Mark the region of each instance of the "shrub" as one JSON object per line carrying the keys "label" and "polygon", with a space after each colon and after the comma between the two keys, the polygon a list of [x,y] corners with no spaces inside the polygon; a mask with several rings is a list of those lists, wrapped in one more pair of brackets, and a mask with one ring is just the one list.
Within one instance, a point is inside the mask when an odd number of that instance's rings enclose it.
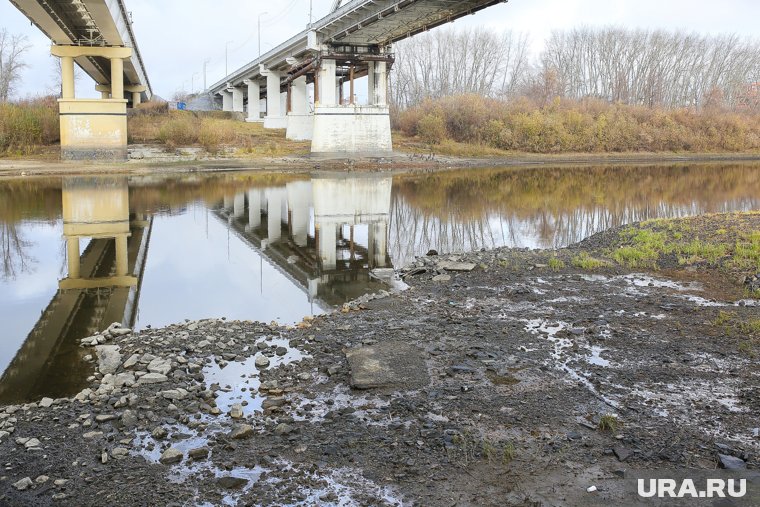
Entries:
{"label": "shrub", "polygon": [[0,104],[0,154],[16,153],[23,154],[31,153],[41,146],[51,145],[58,141],[60,135],[57,104],[53,96],[23,102]]}
{"label": "shrub", "polygon": [[439,116],[427,114],[418,121],[417,128],[417,134],[424,142],[430,145],[435,145],[439,144],[446,139],[446,126],[444,120]]}
{"label": "shrub", "polygon": [[174,148],[180,146],[192,145],[198,141],[198,131],[190,116],[182,118],[177,118],[170,120],[160,127],[158,134],[158,139],[169,147]]}

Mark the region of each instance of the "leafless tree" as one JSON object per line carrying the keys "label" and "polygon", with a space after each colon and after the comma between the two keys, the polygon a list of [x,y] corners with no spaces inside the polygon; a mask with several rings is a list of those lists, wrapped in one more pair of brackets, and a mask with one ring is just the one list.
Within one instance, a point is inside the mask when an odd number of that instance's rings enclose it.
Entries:
{"label": "leafless tree", "polygon": [[30,45],[26,36],[22,35],[12,35],[4,27],[0,31],[0,103],[7,102],[13,92],[15,83],[20,79],[20,71],[27,66],[23,59],[24,53],[29,49]]}
{"label": "leafless tree", "polygon": [[464,93],[473,93],[491,96],[511,96],[517,90],[528,67],[528,36],[508,31],[500,34],[486,29],[467,29],[459,31],[452,28],[442,28],[398,43],[395,48],[396,56],[393,91],[393,100],[397,106],[404,107],[418,103],[424,99]]}
{"label": "leafless tree", "polygon": [[572,98],[598,97],[609,101],[657,107],[716,107],[719,100],[729,107],[736,107],[745,95],[748,86],[760,79],[760,41],[743,39],[734,34],[720,35],[702,35],[677,31],[651,30],[632,30],[618,27],[596,28],[582,27],[570,30],[553,32],[547,41],[541,57],[541,73],[556,78],[559,95]]}
{"label": "leafless tree", "polygon": [[14,223],[0,221],[0,254],[1,258],[0,271],[0,278],[7,279],[15,279],[18,274],[28,272],[32,267],[34,261],[26,250],[32,245],[22,237]]}

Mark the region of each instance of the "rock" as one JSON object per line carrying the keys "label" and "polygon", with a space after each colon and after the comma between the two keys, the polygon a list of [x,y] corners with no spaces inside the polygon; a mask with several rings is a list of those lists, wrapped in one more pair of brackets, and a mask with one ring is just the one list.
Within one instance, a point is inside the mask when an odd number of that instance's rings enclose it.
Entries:
{"label": "rock", "polygon": [[612,450],[615,455],[619,461],[623,462],[627,460],[631,455],[632,451],[624,447],[620,446],[615,446]]}
{"label": "rock", "polygon": [[307,381],[311,380],[311,374],[307,372],[300,372],[302,373],[298,373],[297,377],[298,379],[303,381]]}
{"label": "rock", "polygon": [[39,401],[38,405],[41,407],[48,408],[54,403],[53,399],[48,397],[44,397]]}
{"label": "rock", "polygon": [[95,416],[95,421],[99,423],[111,421],[116,419],[118,417],[114,414],[99,414]]}
{"label": "rock", "polygon": [[59,487],[63,486],[69,482],[69,480],[67,479],[58,479],[54,481],[54,485]]}
{"label": "rock", "polygon": [[39,448],[41,444],[40,440],[36,438],[30,438],[29,440],[24,443],[25,448],[28,449]]}
{"label": "rock", "polygon": [[102,374],[115,373],[122,362],[122,355],[119,346],[111,345],[97,345],[95,348],[98,359],[98,369]]}
{"label": "rock", "polygon": [[170,448],[163,452],[160,458],[159,457],[159,462],[165,465],[169,464],[173,464],[181,462],[184,456],[183,452],[171,446]]}
{"label": "rock", "polygon": [[158,373],[163,375],[167,375],[171,370],[171,363],[168,359],[156,358],[148,364],[147,368],[150,373]]}
{"label": "rock", "polygon": [[225,476],[217,479],[217,485],[225,489],[237,489],[241,488],[247,484],[248,480],[244,478],[240,478],[231,476]]}
{"label": "rock", "polygon": [[49,479],[49,476],[45,475],[41,475],[37,477],[34,482],[38,484],[42,484],[46,483]]}
{"label": "rock", "polygon": [[166,382],[169,378],[165,375],[160,373],[147,373],[139,378],[138,384],[150,384]]}
{"label": "rock", "polygon": [[437,264],[437,269],[443,269],[448,271],[467,272],[471,271],[475,269],[476,265],[475,263],[458,262],[450,261],[445,261]]}
{"label": "rock", "polygon": [[27,489],[32,486],[33,486],[33,482],[31,478],[29,477],[24,477],[24,478],[14,483],[13,482],[13,487],[20,491],[23,491]]}
{"label": "rock", "polygon": [[270,362],[270,361],[267,357],[262,355],[258,355],[255,360],[255,366],[259,368],[264,368],[269,366]]}
{"label": "rock", "polygon": [[188,453],[189,457],[195,460],[206,459],[210,451],[208,447],[202,447],[200,448],[191,449]]}
{"label": "rock", "polygon": [[274,430],[275,434],[280,435],[287,435],[293,432],[294,428],[291,426],[287,424],[283,423],[281,423]]}
{"label": "rock", "polygon": [[230,434],[230,438],[235,439],[242,439],[247,438],[253,435],[254,431],[253,426],[246,424],[242,424],[234,427],[233,430]]}
{"label": "rock", "polygon": [[117,374],[113,378],[113,387],[118,388],[125,386],[130,387],[134,385],[136,380],[134,373],[130,372],[126,372]]}
{"label": "rock", "polygon": [[431,249],[427,252],[426,256],[435,256],[439,255],[437,250],[433,249]]}
{"label": "rock", "polygon": [[138,423],[138,419],[137,415],[134,411],[130,410],[125,410],[121,416],[121,424],[126,427],[129,428],[136,426]]}
{"label": "rock", "polygon": [[244,414],[243,413],[243,409],[241,404],[233,404],[230,409],[230,410],[229,414],[231,418],[236,419],[242,418]]}
{"label": "rock", "polygon": [[126,368],[130,368],[137,364],[138,361],[140,356],[137,354],[133,354],[124,362],[123,366],[126,370]]}
{"label": "rock", "polygon": [[83,437],[86,439],[90,439],[102,436],[104,432],[98,431],[92,431],[84,434]]}
{"label": "rock", "polygon": [[452,276],[444,274],[440,274],[442,275],[433,276],[432,281],[437,282],[443,282],[450,281]]}
{"label": "rock", "polygon": [[122,459],[126,458],[129,454],[129,450],[125,448],[121,447],[115,447],[111,452],[111,456],[116,459]]}
{"label": "rock", "polygon": [[429,383],[427,368],[419,349],[409,343],[397,341],[387,341],[376,345],[359,347],[348,350],[346,354],[351,372],[351,385],[358,389],[367,389],[381,387],[402,386],[406,389],[412,389],[422,387]]}
{"label": "rock", "polygon": [[166,438],[166,437],[168,433],[166,429],[162,426],[157,426],[152,432],[151,434],[153,438],[160,440]]}
{"label": "rock", "polygon": [[733,456],[722,454],[718,455],[721,467],[728,470],[743,470],[747,468],[746,462],[743,460]]}
{"label": "rock", "polygon": [[275,351],[275,354],[278,356],[285,356],[287,353],[287,348],[283,347],[277,347]]}

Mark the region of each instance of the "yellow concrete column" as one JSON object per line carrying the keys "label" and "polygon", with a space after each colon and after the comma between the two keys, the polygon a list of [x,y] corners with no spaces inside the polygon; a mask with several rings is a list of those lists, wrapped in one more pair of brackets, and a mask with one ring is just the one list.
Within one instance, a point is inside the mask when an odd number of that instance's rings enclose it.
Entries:
{"label": "yellow concrete column", "polygon": [[110,58],[111,64],[111,96],[115,99],[123,99],[124,95],[124,65],[122,57]]}
{"label": "yellow concrete column", "polygon": [[116,259],[116,276],[123,276],[127,275],[128,267],[127,235],[120,235],[115,237]]}
{"label": "yellow concrete column", "polygon": [[106,100],[110,98],[110,93],[105,91],[101,91],[101,99]]}
{"label": "yellow concrete column", "polygon": [[75,88],[74,65],[74,58],[70,56],[63,56],[61,59],[62,77],[61,75],[62,83],[62,99],[75,99]]}
{"label": "yellow concrete column", "polygon": [[141,103],[141,93],[139,92],[132,92],[132,106],[135,107],[139,106]]}
{"label": "yellow concrete column", "polygon": [[80,250],[79,237],[75,236],[66,238],[68,268],[68,278],[72,279],[76,279],[80,277]]}

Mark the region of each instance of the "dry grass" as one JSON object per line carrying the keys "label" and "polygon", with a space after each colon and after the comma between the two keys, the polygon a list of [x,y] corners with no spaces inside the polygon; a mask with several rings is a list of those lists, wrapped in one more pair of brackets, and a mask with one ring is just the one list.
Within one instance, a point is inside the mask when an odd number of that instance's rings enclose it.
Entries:
{"label": "dry grass", "polygon": [[18,156],[38,153],[43,146],[50,145],[58,141],[60,136],[57,101],[52,96],[16,103],[8,103],[0,104],[0,155],[9,156]]}
{"label": "dry grass", "polygon": [[[703,112],[679,109],[669,110],[607,103],[600,100],[573,101],[556,99],[547,106],[540,107],[526,98],[504,101],[473,95],[461,95],[426,101],[418,106],[401,111],[395,116],[394,127],[408,137],[414,137],[443,155],[446,140],[478,146],[481,154],[496,154],[485,149],[534,153],[683,152],[748,152],[760,150],[760,115],[711,110]],[[444,126],[445,133],[437,131],[440,125]]]}
{"label": "dry grass", "polygon": [[234,150],[235,155],[243,157],[270,156],[277,156],[308,153],[309,143],[285,140],[282,131],[264,129],[260,123],[247,123],[234,118],[229,113],[217,112],[198,113],[185,111],[171,111],[159,108],[143,108],[142,106],[130,115],[128,122],[129,142],[133,144],[162,144],[171,149],[181,147],[200,146],[210,153],[217,153],[224,150]]}

